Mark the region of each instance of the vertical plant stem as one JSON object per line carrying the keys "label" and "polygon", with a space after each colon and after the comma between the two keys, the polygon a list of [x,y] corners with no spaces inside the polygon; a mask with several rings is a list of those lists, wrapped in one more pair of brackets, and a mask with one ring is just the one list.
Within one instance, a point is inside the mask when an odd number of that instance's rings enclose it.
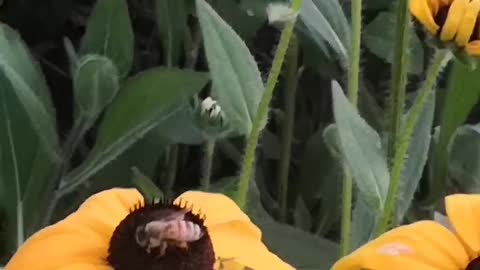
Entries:
{"label": "vertical plant stem", "polygon": [[342,210],[341,233],[341,255],[343,256],[347,255],[350,251],[351,247],[351,234],[352,204],[353,178],[350,171],[348,167],[344,163],[343,168],[344,174],[344,178],[342,192]]}
{"label": "vertical plant stem", "polygon": [[350,102],[355,106],[357,106],[358,100],[359,76],[360,74],[360,47],[361,43],[362,13],[362,0],[352,0],[351,3],[352,30],[352,41],[351,48],[350,61],[348,73],[348,97]]}
{"label": "vertical plant stem", "polygon": [[168,154],[167,177],[166,185],[167,191],[166,189],[166,194],[169,198],[173,193],[173,188],[175,184],[177,175],[178,159],[179,146],[176,144],[174,144],[168,147]]}
{"label": "vertical plant stem", "polygon": [[[352,0],[351,3],[352,31],[352,42],[350,50],[351,52],[348,73],[348,97],[350,102],[356,107],[358,102],[359,76],[360,70],[360,54],[362,19],[362,0]],[[340,244],[341,248],[341,255],[343,256],[349,253],[351,248],[351,226],[353,182],[352,176],[348,168],[344,164],[344,175],[343,186],[342,203],[341,240]]]}
{"label": "vertical plant stem", "polygon": [[205,144],[205,150],[203,164],[203,173],[201,182],[201,186],[202,190],[207,191],[208,191],[210,187],[211,177],[211,173],[213,161],[214,154],[215,150],[215,146],[216,140],[212,138],[208,138]]}
{"label": "vertical plant stem", "polygon": [[290,46],[287,55],[287,64],[288,66],[286,80],[287,80],[284,99],[285,107],[285,116],[282,129],[281,158],[278,167],[278,171],[277,175],[279,180],[279,200],[281,209],[280,216],[281,221],[285,221],[287,216],[288,179],[289,173],[291,150],[294,122],[295,110],[296,94],[298,82],[298,43],[294,34],[291,39]]}
{"label": "vertical plant stem", "polygon": [[387,155],[389,160],[394,156],[395,148],[401,127],[402,119],[404,113],[405,95],[407,81],[408,61],[408,57],[407,53],[409,44],[410,37],[409,33],[410,29],[409,25],[410,17],[408,10],[408,0],[399,0],[397,8],[396,26],[395,31],[396,35],[395,40],[394,57],[391,70],[393,78],[392,77],[391,91],[389,101],[389,109],[387,122],[389,126],[388,137]]}
{"label": "vertical plant stem", "polygon": [[376,234],[379,235],[388,229],[395,209],[395,205],[402,172],[405,164],[405,159],[410,143],[411,137],[416,126],[419,118],[427,101],[433,90],[439,74],[451,58],[451,53],[447,50],[438,50],[435,54],[424,82],[407,117],[405,127],[400,134],[395,153],[391,173],[391,179],[382,217],[378,226]]}
{"label": "vertical plant stem", "polygon": [[[288,22],[282,32],[278,46],[264,92],[254,119],[251,132],[248,138],[240,176],[238,189],[235,195],[235,200],[241,209],[245,209],[249,186],[249,182],[252,175],[255,162],[255,152],[260,134],[264,127],[267,119],[269,106],[283,63],[296,22],[297,16],[296,16]],[[293,0],[291,8],[294,13],[298,13],[301,7],[302,0]]]}

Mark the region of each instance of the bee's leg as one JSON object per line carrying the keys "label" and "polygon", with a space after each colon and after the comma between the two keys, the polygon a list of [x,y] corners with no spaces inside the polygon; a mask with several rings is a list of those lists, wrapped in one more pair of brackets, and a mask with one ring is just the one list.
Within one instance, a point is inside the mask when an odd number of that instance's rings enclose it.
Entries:
{"label": "bee's leg", "polygon": [[165,255],[166,250],[168,246],[166,242],[164,241],[162,241],[158,247],[159,251],[158,256],[162,257],[163,256]]}
{"label": "bee's leg", "polygon": [[177,246],[181,248],[187,249],[188,247],[188,246],[187,242],[185,242],[181,241],[183,242],[178,242]]}

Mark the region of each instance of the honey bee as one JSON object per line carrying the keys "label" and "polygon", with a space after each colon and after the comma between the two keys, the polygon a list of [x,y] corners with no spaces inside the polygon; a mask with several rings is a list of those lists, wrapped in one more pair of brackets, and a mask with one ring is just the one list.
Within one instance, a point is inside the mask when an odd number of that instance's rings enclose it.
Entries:
{"label": "honey bee", "polygon": [[158,250],[158,256],[163,256],[168,246],[173,246],[182,248],[186,248],[188,247],[187,243],[196,241],[202,238],[204,234],[201,227],[192,221],[184,220],[185,213],[180,211],[181,212],[175,212],[159,220],[154,220],[148,223],[143,226],[139,226],[136,230],[135,237],[136,242],[142,247],[144,247],[148,253],[151,253],[153,249]]}

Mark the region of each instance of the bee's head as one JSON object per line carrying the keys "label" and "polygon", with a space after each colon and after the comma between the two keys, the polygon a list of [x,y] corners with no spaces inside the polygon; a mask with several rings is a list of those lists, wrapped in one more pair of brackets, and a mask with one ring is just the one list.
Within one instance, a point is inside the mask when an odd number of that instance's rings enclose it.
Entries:
{"label": "bee's head", "polygon": [[138,245],[145,248],[146,247],[148,246],[149,238],[146,231],[145,230],[145,226],[139,226],[136,228],[135,235],[135,240]]}

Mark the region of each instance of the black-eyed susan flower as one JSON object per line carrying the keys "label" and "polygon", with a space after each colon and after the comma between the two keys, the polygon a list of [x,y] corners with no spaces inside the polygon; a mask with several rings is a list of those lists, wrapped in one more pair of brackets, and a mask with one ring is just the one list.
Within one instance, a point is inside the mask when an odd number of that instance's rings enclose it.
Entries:
{"label": "black-eyed susan flower", "polygon": [[[95,194],[85,201],[78,210],[59,222],[43,229],[32,236],[19,249],[6,266],[5,270],[23,270],[27,269],[44,270],[210,270],[215,269],[240,270],[246,267],[257,270],[280,270],[293,268],[271,253],[261,241],[261,232],[237,206],[231,199],[220,194],[191,191],[184,193],[171,203],[163,202],[153,203],[145,202],[141,194],[135,189],[120,189],[116,188]],[[172,222],[176,222],[177,227],[173,227]]]}
{"label": "black-eyed susan flower", "polygon": [[341,259],[333,266],[332,270],[359,270],[363,269],[374,270],[474,270],[480,269],[480,195],[455,194],[447,197],[445,202],[449,223],[448,228],[433,221],[421,221],[393,229],[361,247],[349,255]]}
{"label": "black-eyed susan flower", "polygon": [[480,0],[410,0],[410,11],[417,20],[426,28],[429,33],[438,38],[441,42],[450,43],[463,50],[469,55],[474,56],[480,56],[480,35],[479,28]]}

